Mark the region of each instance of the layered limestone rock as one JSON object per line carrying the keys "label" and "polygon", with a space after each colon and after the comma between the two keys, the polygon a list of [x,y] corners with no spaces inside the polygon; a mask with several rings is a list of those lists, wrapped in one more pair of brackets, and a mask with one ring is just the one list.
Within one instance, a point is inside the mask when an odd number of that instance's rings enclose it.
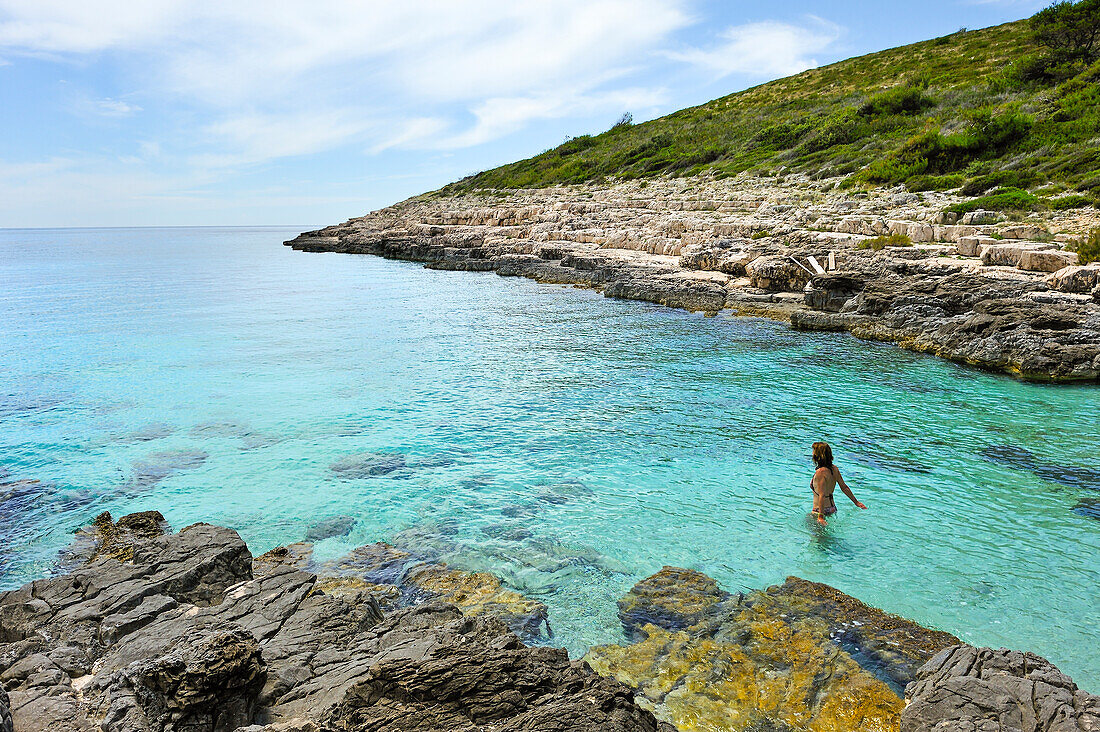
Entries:
{"label": "layered limestone rock", "polygon": [[[853,192],[838,187],[839,180],[811,181],[799,175],[775,180],[743,176],[731,179],[662,179],[606,185],[491,192],[453,197],[430,193],[336,226],[302,234],[288,244],[303,251],[357,253],[422,262],[430,268],[524,276],[544,282],[592,287],[610,296],[708,312],[724,310],[789,320],[799,329],[843,331],[1026,378],[1080,381],[1100,379],[1100,284],[1084,290],[1084,276],[1075,274],[1076,255],[1064,248],[1100,222],[1094,208],[1032,215],[1024,222],[1007,221],[1003,215],[979,211],[960,217],[943,209],[960,199],[945,193],[912,194],[900,189]],[[910,245],[882,247],[868,239],[892,235],[907,237]],[[813,280],[826,274],[840,278],[823,287]]]}
{"label": "layered limestone rock", "polygon": [[[608,730],[657,732],[659,723],[620,684],[597,675],[559,649],[526,647],[493,613],[499,605],[511,609],[498,588],[478,577],[467,592],[453,570],[423,564],[413,579],[409,555],[379,544],[368,548],[327,582],[298,567],[311,561],[308,546],[296,545],[255,560],[234,531],[200,523],[171,535],[146,530],[163,524],[152,514],[112,521],[103,515],[87,533],[93,537],[89,561],[64,574],[0,594],[0,681],[11,700],[0,693],[0,730],[26,732],[110,732],[275,730],[486,731],[491,730]],[[413,587],[419,580],[428,595],[407,603],[406,582]],[[469,599],[470,612],[432,598]],[[397,588],[397,596],[386,595],[385,587]]]}
{"label": "layered limestone rock", "polygon": [[784,585],[746,595],[725,593],[709,577],[690,570],[669,567],[639,583],[619,602],[620,618],[632,644],[594,647],[585,658],[596,671],[614,678],[637,690],[639,702],[681,730],[739,731],[763,728],[809,729],[822,732],[898,730],[904,686],[915,678],[919,667],[941,649],[959,642],[954,636],[926,628],[868,606],[828,586],[790,577]]}
{"label": "layered limestone rock", "polygon": [[1003,649],[997,650],[960,645],[946,648],[919,670],[917,679],[907,690],[909,701],[901,716],[900,732],[970,732],[976,730],[1010,730],[1022,732],[1095,732],[1100,729],[1100,698],[1077,688],[1070,678],[1044,659],[1033,654]]}

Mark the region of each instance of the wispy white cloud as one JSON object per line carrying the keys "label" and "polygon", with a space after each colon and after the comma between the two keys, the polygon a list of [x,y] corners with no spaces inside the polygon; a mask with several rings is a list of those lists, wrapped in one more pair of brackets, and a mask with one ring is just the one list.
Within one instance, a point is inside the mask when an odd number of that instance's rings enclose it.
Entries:
{"label": "wispy white cloud", "polygon": [[367,149],[370,154],[376,154],[393,148],[422,147],[426,141],[435,139],[446,130],[449,124],[447,120],[437,117],[418,117],[394,122],[386,126],[392,131],[390,135],[382,138]]}
{"label": "wispy white cloud", "polygon": [[204,127],[201,133],[221,142],[224,147],[233,152],[199,155],[192,158],[192,162],[202,168],[234,166],[272,159],[310,154],[329,149],[357,136],[374,126],[374,120],[339,109],[307,109],[277,113],[251,113],[225,117]]}
{"label": "wispy white cloud", "polygon": [[767,21],[729,27],[719,34],[719,42],[708,48],[697,48],[668,53],[670,58],[704,68],[719,78],[733,74],[743,74],[761,78],[791,75],[819,65],[814,55],[826,50],[841,37],[842,29],[837,25],[812,15],[804,25]]}
{"label": "wispy white cloud", "polygon": [[45,161],[31,162],[11,162],[0,160],[0,181],[17,183],[54,174],[72,167],[74,163],[71,159],[56,157]]}
{"label": "wispy white cloud", "polygon": [[[447,131],[447,146],[477,145],[516,131],[532,120],[562,116],[564,110],[592,107],[577,101],[597,88],[628,73],[636,63],[691,20],[682,0],[558,0],[552,3],[499,0],[407,0],[401,3],[324,0],[273,3],[268,0],[148,0],[135,4],[119,0],[0,0],[0,54],[80,56],[108,51],[129,54],[134,84],[163,91],[208,111],[202,131],[218,149],[189,157],[198,164],[245,164],[327,149],[363,139],[364,150],[378,152]],[[141,109],[135,104],[107,98],[93,106],[100,115],[122,117]],[[469,130],[454,129],[462,119],[475,119]]]}
{"label": "wispy white cloud", "polygon": [[90,105],[91,109],[100,116],[118,118],[131,116],[143,109],[138,105],[115,99],[106,98],[106,99],[93,100]]}

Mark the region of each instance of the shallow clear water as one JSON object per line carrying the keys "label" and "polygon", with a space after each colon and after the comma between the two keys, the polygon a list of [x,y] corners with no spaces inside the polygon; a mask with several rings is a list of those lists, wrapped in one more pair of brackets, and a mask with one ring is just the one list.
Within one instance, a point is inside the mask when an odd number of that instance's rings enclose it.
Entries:
{"label": "shallow clear water", "polygon": [[[455,566],[492,571],[549,605],[556,641],[575,651],[620,637],[614,601],[638,579],[668,564],[698,568],[730,590],[764,587],[793,574],[833,585],[862,599],[976,643],[1030,649],[1050,658],[1086,688],[1100,689],[1100,521],[1087,515],[1100,497],[1098,388],[1029,385],[837,334],[802,334],[763,320],[703,316],[490,274],[437,272],[371,257],[295,253],[280,245],[291,229],[0,230],[0,463],[8,481],[36,479],[42,483],[18,493],[0,486],[0,573],[3,589],[45,574],[73,531],[99,513],[159,508],[176,528],[203,520],[235,527],[257,553],[301,538],[321,518],[348,514],[358,521],[349,536],[320,542],[319,555],[333,557],[362,542],[406,538],[437,549]],[[845,477],[870,510],[857,512],[838,491],[839,514],[824,531],[809,525],[809,445],[817,438],[832,442]],[[347,454],[399,453],[409,467],[372,478],[343,477],[329,467]]]}

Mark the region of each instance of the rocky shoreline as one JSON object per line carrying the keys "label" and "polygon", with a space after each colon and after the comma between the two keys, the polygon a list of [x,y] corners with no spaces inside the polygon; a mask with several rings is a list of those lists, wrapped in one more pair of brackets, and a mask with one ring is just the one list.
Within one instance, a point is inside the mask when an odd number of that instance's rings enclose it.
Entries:
{"label": "rocky shoreline", "polygon": [[[729,311],[786,320],[796,329],[841,331],[1026,379],[1063,382],[1100,381],[1100,263],[1081,267],[1066,246],[1100,224],[1100,216],[1094,208],[1033,215],[1014,221],[985,210],[959,216],[943,210],[960,198],[937,192],[916,194],[897,189],[864,192],[842,190],[839,180],[815,181],[793,174],[784,178],[679,179],[499,192],[452,197],[429,194],[287,241],[297,251],[370,254],[421,263],[436,269],[488,272],[593,288],[610,297],[647,301],[701,312]],[[893,246],[880,238],[894,235]]]}
{"label": "rocky shoreline", "polygon": [[1100,730],[1100,698],[1083,692],[1047,661],[1029,653],[973,648],[953,637],[865,605],[833,588],[795,578],[764,591],[730,594],[698,571],[668,567],[640,582],[618,603],[624,643],[592,648],[583,660],[570,660],[565,651],[541,645],[550,633],[547,607],[505,587],[492,575],[458,571],[412,548],[373,543],[335,561],[315,561],[309,543],[288,545],[254,558],[234,531],[200,523],[173,533],[157,511],[112,519],[106,514],[78,535],[55,576],[0,594],[0,732],[79,731],[297,732],[457,730],[461,732],[587,730],[670,732],[674,730],[831,731]]}

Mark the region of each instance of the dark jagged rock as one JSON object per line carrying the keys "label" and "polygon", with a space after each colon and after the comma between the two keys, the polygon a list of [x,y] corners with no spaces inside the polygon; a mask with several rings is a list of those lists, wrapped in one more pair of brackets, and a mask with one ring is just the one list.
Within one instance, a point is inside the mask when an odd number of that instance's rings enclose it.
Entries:
{"label": "dark jagged rock", "polygon": [[[497,615],[517,614],[526,600],[483,575],[467,575],[383,545],[365,547],[339,566],[340,574],[321,578],[300,568],[311,563],[308,544],[281,548],[254,559],[235,532],[201,523],[170,534],[156,511],[113,520],[103,515],[89,531],[91,560],[64,575],[38,581],[0,595],[0,681],[9,693],[15,728],[22,732],[230,732],[237,729],[292,730],[469,730],[657,732],[658,722],[634,702],[630,691],[553,648],[527,648]],[[420,589],[419,604],[403,604],[366,577]],[[0,720],[10,701],[0,694]],[[393,601],[384,613],[380,599]]]}
{"label": "dark jagged rock", "polygon": [[2,686],[0,686],[0,732],[13,732],[13,727],[10,709],[10,701]]}
{"label": "dark jagged rock", "polygon": [[991,730],[1008,730],[1023,732],[1095,732],[1100,729],[1100,697],[1079,690],[1069,677],[1062,673],[1045,659],[1031,653],[956,645],[943,650],[920,669],[916,681],[907,688],[908,703],[901,715],[900,732],[965,732]]}
{"label": "dark jagged rock", "polygon": [[526,648],[496,620],[464,617],[455,609],[433,604],[403,611],[374,628],[378,638],[384,640],[386,648],[378,651],[368,672],[348,687],[340,702],[325,715],[325,722],[348,729],[367,729],[389,732],[511,730],[601,730],[630,732],[657,729],[657,721],[635,704],[629,689],[594,674],[581,662],[570,662],[564,650],[549,648]]}
{"label": "dark jagged rock", "polygon": [[636,690],[640,701],[660,718],[684,729],[705,729],[738,732],[751,729],[806,729],[838,732],[896,730],[902,705],[901,693],[920,665],[942,648],[959,642],[956,638],[871,607],[828,586],[791,577],[785,584],[745,595],[724,593],[706,574],[668,567],[640,582],[620,603],[620,617],[634,644],[593,647],[585,658],[599,673],[612,676]]}

